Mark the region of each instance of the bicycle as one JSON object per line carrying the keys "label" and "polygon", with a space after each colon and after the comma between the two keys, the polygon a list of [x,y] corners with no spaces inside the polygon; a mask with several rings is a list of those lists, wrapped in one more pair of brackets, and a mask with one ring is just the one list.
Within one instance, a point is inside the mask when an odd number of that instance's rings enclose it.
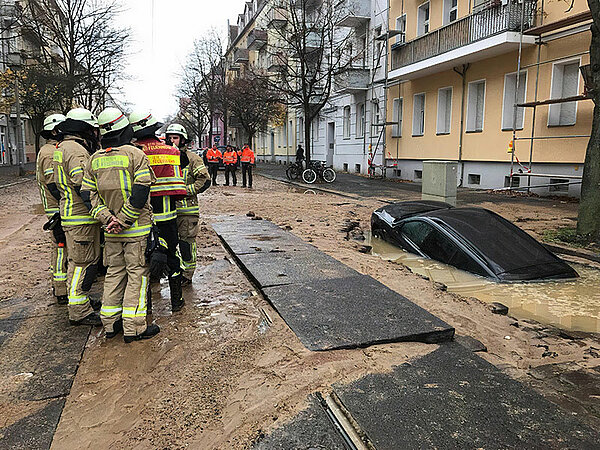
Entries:
{"label": "bicycle", "polygon": [[310,184],[314,183],[318,177],[328,183],[332,183],[336,178],[336,174],[334,170],[330,167],[326,167],[322,161],[311,161],[307,164],[307,168],[302,172],[302,179],[305,183]]}
{"label": "bicycle", "polygon": [[302,163],[295,162],[290,164],[290,165],[286,170],[286,177],[290,180],[296,180],[301,174],[303,170],[303,168]]}

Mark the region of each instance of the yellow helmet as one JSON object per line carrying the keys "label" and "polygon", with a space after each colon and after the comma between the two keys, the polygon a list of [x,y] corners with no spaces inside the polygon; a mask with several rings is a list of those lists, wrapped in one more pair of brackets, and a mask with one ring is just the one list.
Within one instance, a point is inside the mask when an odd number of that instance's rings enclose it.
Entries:
{"label": "yellow helmet", "polygon": [[62,114],[52,114],[45,118],[45,119],[43,123],[43,131],[53,131],[57,125],[65,121],[66,117]]}
{"label": "yellow helmet", "polygon": [[166,131],[165,135],[172,134],[176,134],[182,136],[187,142],[188,138],[187,132],[186,130],[182,125],[173,123],[175,124],[173,124],[169,125]]}
{"label": "yellow helmet", "polygon": [[132,112],[129,116],[129,121],[133,128],[133,132],[137,132],[141,130],[158,124],[158,120],[152,116],[150,112],[146,110],[140,110]]}
{"label": "yellow helmet", "polygon": [[128,126],[129,122],[125,115],[117,108],[109,107],[104,110],[99,114],[98,119],[98,123],[100,130],[101,135],[104,135],[110,132],[121,130]]}
{"label": "yellow helmet", "polygon": [[70,119],[76,121],[81,121],[86,123],[96,128],[98,127],[98,121],[95,115],[90,111],[84,108],[76,108],[69,111],[66,116],[66,119]]}

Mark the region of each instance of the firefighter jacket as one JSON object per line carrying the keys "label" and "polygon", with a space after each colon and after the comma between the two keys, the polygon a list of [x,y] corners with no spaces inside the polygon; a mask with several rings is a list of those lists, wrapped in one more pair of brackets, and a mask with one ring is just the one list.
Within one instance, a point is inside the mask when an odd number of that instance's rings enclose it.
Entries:
{"label": "firefighter jacket", "polygon": [[42,146],[38,154],[36,164],[36,177],[45,214],[50,218],[56,213],[59,212],[59,203],[51,193],[47,185],[53,183],[54,183],[53,157],[57,142],[56,140],[48,140],[44,146]]}
{"label": "firefighter jacket", "polygon": [[117,147],[109,148],[100,150],[93,155],[86,169],[83,181],[83,189],[90,191],[90,197],[92,205],[91,214],[100,221],[103,225],[107,225],[114,214],[125,229],[120,233],[105,233],[105,238],[109,240],[122,241],[136,241],[149,234],[153,223],[152,211],[150,205],[150,187],[156,179],[144,152],[132,145],[124,145]]}
{"label": "firefighter jacket", "polygon": [[223,158],[221,151],[217,149],[209,148],[206,153],[207,161],[210,163],[216,163]]}
{"label": "firefighter jacket", "polygon": [[151,197],[173,196],[177,199],[183,199],[187,194],[184,179],[182,173],[180,159],[180,152],[177,148],[168,145],[153,137],[136,140],[136,145],[140,147],[147,156],[150,165],[156,177],[156,183],[151,186]]}
{"label": "firefighter jacket", "polygon": [[191,151],[187,153],[189,159],[189,163],[183,170],[184,177],[186,181],[186,185],[188,196],[183,200],[177,202],[177,215],[193,215],[198,216],[199,211],[197,195],[205,184],[210,181],[210,177],[201,157]]}
{"label": "firefighter jacket", "polygon": [[237,153],[233,150],[229,151],[225,151],[223,154],[223,160],[225,165],[236,165],[238,160]]}
{"label": "firefighter jacket", "polygon": [[86,148],[82,145],[83,141],[77,137],[67,135],[61,143],[56,144],[53,154],[53,160],[52,165],[54,182],[57,186],[61,197],[59,206],[62,226],[66,227],[90,224],[96,224],[97,220],[90,215],[89,206],[85,204],[79,193],[81,189],[85,166],[89,162],[90,156]]}
{"label": "firefighter jacket", "polygon": [[254,153],[248,146],[244,147],[242,151],[241,162],[244,163],[249,163],[254,164],[255,162],[255,158]]}

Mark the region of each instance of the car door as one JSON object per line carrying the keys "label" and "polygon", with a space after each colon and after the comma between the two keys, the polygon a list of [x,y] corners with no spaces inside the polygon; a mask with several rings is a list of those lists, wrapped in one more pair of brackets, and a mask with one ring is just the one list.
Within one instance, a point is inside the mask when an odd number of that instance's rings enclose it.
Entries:
{"label": "car door", "polygon": [[415,249],[417,253],[438,261],[478,275],[489,277],[491,274],[479,261],[459,246],[455,240],[428,221],[420,219],[414,219],[403,224],[400,231],[402,239]]}

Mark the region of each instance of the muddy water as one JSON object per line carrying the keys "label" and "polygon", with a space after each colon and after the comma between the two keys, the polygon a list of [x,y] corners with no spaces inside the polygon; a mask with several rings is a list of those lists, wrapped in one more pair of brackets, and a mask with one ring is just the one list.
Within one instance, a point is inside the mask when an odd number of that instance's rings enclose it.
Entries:
{"label": "muddy water", "polygon": [[405,251],[378,238],[370,238],[373,253],[386,260],[398,262],[408,267],[414,272],[446,285],[449,291],[468,297],[475,297],[485,302],[500,302],[509,307],[511,316],[531,319],[572,331],[600,332],[600,270],[577,264],[572,264],[580,275],[578,279],[570,280],[518,283],[496,283],[484,278],[429,259],[423,258]]}

